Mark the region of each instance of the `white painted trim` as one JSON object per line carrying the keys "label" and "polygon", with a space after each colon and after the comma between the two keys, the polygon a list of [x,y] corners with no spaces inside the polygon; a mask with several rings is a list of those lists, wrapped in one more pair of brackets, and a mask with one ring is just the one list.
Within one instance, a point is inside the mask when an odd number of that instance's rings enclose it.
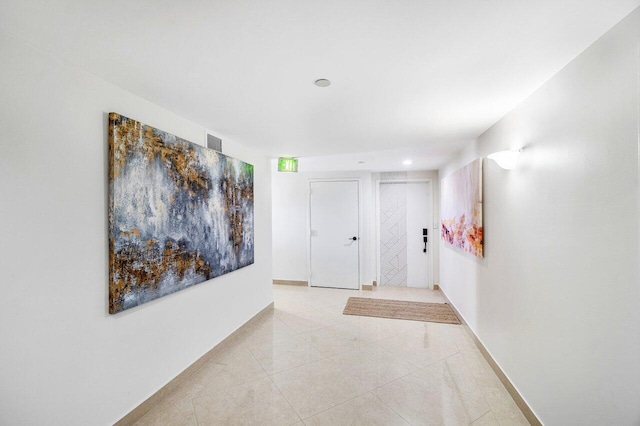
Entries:
{"label": "white painted trim", "polygon": [[429,236],[428,249],[429,267],[428,288],[434,289],[434,235],[437,228],[436,224],[435,209],[436,202],[433,187],[433,179],[429,178],[427,179],[377,179],[375,182],[375,233],[374,232],[375,244],[376,280],[379,286],[381,282],[380,263],[380,184],[389,183],[428,183],[431,197],[432,222],[432,232]]}
{"label": "white painted trim", "polygon": [[345,178],[309,178],[307,188],[307,259],[307,276],[308,286],[312,288],[311,263],[311,184],[315,182],[352,182],[354,181],[358,183],[358,290],[362,290],[362,270],[363,258],[362,260],[363,252],[361,246],[363,230],[362,228],[364,221],[362,216],[364,210],[362,192],[362,178],[358,177],[351,178],[347,177]]}

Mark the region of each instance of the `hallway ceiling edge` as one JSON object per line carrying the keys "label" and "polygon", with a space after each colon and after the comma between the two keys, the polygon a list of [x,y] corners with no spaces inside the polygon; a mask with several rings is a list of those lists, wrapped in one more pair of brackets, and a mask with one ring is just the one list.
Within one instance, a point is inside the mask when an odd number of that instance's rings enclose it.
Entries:
{"label": "hallway ceiling edge", "polygon": [[[486,130],[640,4],[640,0],[441,1],[415,1],[379,2],[326,0],[321,8],[309,1],[169,1],[25,0],[18,2],[1,1],[0,30],[113,83],[232,140],[271,156],[319,156],[400,149],[417,150],[445,161]],[[332,81],[329,87],[318,88],[313,82],[321,77]]]}

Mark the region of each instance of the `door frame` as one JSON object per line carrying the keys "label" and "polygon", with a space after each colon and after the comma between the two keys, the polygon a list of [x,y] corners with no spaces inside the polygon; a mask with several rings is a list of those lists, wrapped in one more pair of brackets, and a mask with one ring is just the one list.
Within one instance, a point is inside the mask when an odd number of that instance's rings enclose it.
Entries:
{"label": "door frame", "polygon": [[358,183],[358,269],[358,291],[362,289],[362,270],[361,266],[363,263],[362,254],[363,256],[362,244],[362,229],[363,219],[362,215],[364,210],[362,205],[363,201],[362,192],[362,179],[358,177],[354,177],[352,178],[309,178],[307,185],[307,259],[307,273],[308,287],[312,288],[311,263],[311,184],[317,182],[352,182],[354,181]]}
{"label": "door frame", "polygon": [[433,258],[434,254],[433,245],[434,239],[434,235],[436,228],[435,223],[436,219],[435,214],[435,207],[436,201],[433,189],[433,179],[429,178],[422,179],[379,179],[375,181],[375,244],[376,282],[380,285],[381,268],[380,261],[381,254],[380,245],[380,184],[394,184],[427,183],[430,191],[432,203],[431,209],[432,219],[433,223],[429,224],[432,233],[429,235],[428,250],[429,269],[428,288],[433,290],[434,286],[434,275],[433,266],[434,262]]}

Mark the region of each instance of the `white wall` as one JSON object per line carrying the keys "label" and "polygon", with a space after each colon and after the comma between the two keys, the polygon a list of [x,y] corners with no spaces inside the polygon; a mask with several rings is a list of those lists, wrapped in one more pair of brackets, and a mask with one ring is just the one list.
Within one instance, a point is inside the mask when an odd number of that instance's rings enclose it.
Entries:
{"label": "white wall", "polygon": [[0,32],[0,100],[0,129],[2,149],[0,156],[0,236],[0,263],[2,296],[0,302],[0,424],[105,425],[117,421],[271,302],[271,204],[269,160],[224,137],[225,153],[255,165],[255,263],[256,264],[113,316],[107,313],[107,112],[114,111],[198,143],[203,143],[205,129],[98,78],[77,69],[63,61],[41,53]]}
{"label": "white wall", "polygon": [[484,160],[484,192],[485,259],[479,259],[441,242],[441,286],[545,425],[636,425],[640,423],[640,302],[638,189],[640,8],[604,36],[481,137],[440,172],[442,178],[472,160],[499,150],[526,146],[516,170],[504,171],[492,161]]}
{"label": "white wall", "polygon": [[[436,219],[438,210],[438,171],[392,172],[350,171],[303,171],[304,164],[299,164],[301,171],[297,173],[277,173],[277,161],[272,160],[273,238],[273,279],[308,281],[308,189],[310,179],[331,179],[358,178],[361,183],[361,223],[360,248],[361,284],[369,284],[376,279],[376,231],[375,202],[376,180],[411,179],[432,179],[434,184],[434,198]],[[438,283],[438,244],[433,244],[434,252],[434,281]]]}
{"label": "white wall", "polygon": [[308,281],[308,192],[309,184],[307,179],[301,177],[301,173],[281,173],[273,172],[272,177],[272,213],[273,279]]}
{"label": "white wall", "polygon": [[308,217],[309,213],[308,202],[309,181],[313,179],[360,179],[360,218],[360,274],[361,284],[370,284],[375,278],[375,253],[373,219],[372,212],[369,206],[373,206],[371,178],[371,173],[362,171],[344,172],[318,172],[278,173],[276,161],[272,160],[273,234],[273,279],[308,281]]}

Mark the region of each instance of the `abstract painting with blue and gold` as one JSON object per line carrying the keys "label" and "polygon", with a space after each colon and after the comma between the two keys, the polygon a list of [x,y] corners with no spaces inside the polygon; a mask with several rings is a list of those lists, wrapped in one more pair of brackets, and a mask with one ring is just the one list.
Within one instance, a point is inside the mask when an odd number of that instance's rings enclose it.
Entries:
{"label": "abstract painting with blue and gold", "polygon": [[253,166],[118,114],[109,113],[109,312],[113,314],[142,304],[249,265],[254,262],[254,235]]}

